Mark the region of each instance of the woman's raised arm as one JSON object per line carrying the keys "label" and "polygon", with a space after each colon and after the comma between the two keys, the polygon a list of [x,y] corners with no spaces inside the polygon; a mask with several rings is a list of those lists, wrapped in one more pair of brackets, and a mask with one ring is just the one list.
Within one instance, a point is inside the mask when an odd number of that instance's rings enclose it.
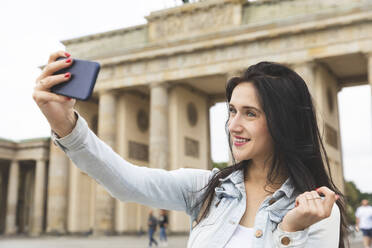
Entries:
{"label": "woman's raised arm", "polygon": [[179,169],[170,171],[133,165],[118,155],[89,129],[85,120],[77,114],[78,117],[76,125],[72,132],[68,135],[62,138],[54,138],[55,143],[63,149],[76,166],[93,178],[107,189],[111,195],[123,201],[130,201],[162,209],[169,209],[181,211],[191,214],[190,210],[191,206],[194,202],[191,192],[199,189],[206,185],[212,173],[211,171],[198,169]]}
{"label": "woman's raised arm", "polygon": [[[84,119],[74,111],[75,100],[67,97],[55,94],[50,91],[51,87],[68,81],[72,77],[69,73],[53,75],[55,72],[72,65],[73,61],[69,54],[63,51],[59,51],[50,55],[49,59],[40,76],[36,79],[36,83],[33,94],[33,98],[48,121],[54,134],[55,143],[62,148],[78,167],[104,186],[110,192],[112,196],[124,201],[132,201],[159,208],[186,211],[189,215],[193,199],[191,196],[191,192],[203,187],[208,181],[211,171],[194,169],[181,169],[170,171],[159,169],[143,167],[133,165],[126,161],[117,154],[107,145],[97,137],[88,127]],[[60,57],[64,57],[66,59],[55,61]]]}

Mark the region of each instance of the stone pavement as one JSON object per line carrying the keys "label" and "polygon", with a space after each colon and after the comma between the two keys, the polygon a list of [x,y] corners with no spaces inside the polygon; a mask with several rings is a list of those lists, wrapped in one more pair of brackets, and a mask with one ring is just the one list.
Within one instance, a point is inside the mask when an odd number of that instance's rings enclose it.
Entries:
{"label": "stone pavement", "polygon": [[[148,243],[147,236],[131,236],[128,235],[124,236],[115,236],[109,237],[105,236],[101,237],[88,237],[66,236],[57,237],[53,236],[46,236],[34,238],[30,237],[0,237],[0,248],[73,248],[107,248],[105,247],[114,248],[148,248]],[[185,248],[187,243],[188,236],[172,236],[168,238],[168,248]],[[155,235],[155,239],[159,242],[159,237]]]}
{"label": "stone pavement", "polygon": [[[114,248],[147,248],[148,246],[147,236],[143,235],[144,236],[120,236],[106,237],[87,237],[65,236],[58,237],[50,236],[46,236],[34,238],[30,237],[8,237],[0,236],[0,248],[75,248],[107,248],[105,247]],[[168,248],[185,248],[187,243],[187,236],[170,236]],[[360,235],[358,235],[351,240],[351,248],[363,248]],[[159,240],[158,235],[155,240]]]}

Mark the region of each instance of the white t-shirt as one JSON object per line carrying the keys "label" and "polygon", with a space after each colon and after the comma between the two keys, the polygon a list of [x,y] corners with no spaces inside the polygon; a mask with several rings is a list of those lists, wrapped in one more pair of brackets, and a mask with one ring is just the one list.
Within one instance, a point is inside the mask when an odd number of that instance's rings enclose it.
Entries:
{"label": "white t-shirt", "polygon": [[364,229],[372,229],[372,206],[359,206],[357,210],[355,215],[358,219],[359,217],[359,228]]}
{"label": "white t-shirt", "polygon": [[250,248],[252,247],[253,233],[253,228],[248,228],[241,225],[238,225],[232,236],[224,248],[239,248],[243,247],[246,248]]}

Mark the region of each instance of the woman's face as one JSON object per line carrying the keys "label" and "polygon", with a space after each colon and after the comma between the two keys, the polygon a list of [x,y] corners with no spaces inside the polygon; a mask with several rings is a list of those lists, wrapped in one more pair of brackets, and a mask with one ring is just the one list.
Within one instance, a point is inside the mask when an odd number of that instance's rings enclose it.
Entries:
{"label": "woman's face", "polygon": [[252,83],[240,83],[234,88],[229,105],[229,113],[228,128],[230,133],[233,153],[235,160],[239,161],[251,159],[255,162],[262,162],[273,152],[272,138],[268,131],[267,126],[266,118],[257,96],[257,91]]}

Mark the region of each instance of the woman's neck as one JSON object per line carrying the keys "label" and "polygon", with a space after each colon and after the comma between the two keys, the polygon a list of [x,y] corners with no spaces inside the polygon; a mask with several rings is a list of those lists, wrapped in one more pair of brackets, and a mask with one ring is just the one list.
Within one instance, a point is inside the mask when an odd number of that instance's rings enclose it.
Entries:
{"label": "woman's neck", "polygon": [[252,186],[264,189],[275,192],[278,188],[279,189],[286,179],[287,178],[286,174],[282,169],[281,173],[274,178],[275,181],[268,184],[268,180],[267,179],[268,175],[271,165],[271,161],[269,161],[265,163],[262,161],[261,163],[257,161],[251,160],[249,164],[247,166],[245,172],[244,179],[246,183]]}

